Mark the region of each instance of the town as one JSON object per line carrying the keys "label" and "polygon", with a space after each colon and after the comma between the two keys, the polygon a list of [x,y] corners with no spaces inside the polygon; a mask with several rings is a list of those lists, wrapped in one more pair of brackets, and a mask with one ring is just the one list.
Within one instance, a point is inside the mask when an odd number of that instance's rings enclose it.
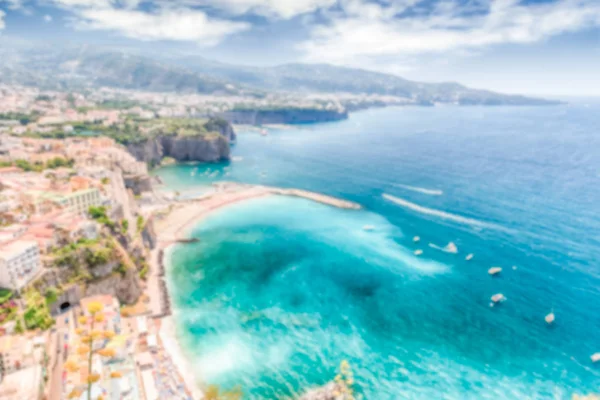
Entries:
{"label": "town", "polygon": [[[168,194],[156,191],[146,163],[138,161],[121,145],[108,136],[71,134],[75,123],[92,122],[101,126],[110,126],[124,121],[125,114],[150,119],[159,116],[154,112],[131,106],[127,111],[104,107],[80,97],[64,94],[49,97],[33,89],[9,92],[4,87],[0,102],[0,285],[0,398],[25,400],[34,399],[193,399],[193,383],[186,382],[167,349],[173,329],[168,318],[171,309],[163,294],[166,288],[161,267],[162,252],[157,248],[153,224],[156,215],[169,206]],[[46,138],[39,136],[52,132],[63,132],[67,136]]]}

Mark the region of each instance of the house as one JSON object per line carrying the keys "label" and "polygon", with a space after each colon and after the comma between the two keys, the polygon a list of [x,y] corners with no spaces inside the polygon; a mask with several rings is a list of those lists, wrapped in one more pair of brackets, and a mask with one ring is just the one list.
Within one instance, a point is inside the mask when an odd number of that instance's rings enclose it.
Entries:
{"label": "house", "polygon": [[30,282],[36,275],[42,267],[40,256],[40,250],[37,242],[32,240],[24,240],[20,239],[0,245],[0,287],[16,290],[20,290]]}

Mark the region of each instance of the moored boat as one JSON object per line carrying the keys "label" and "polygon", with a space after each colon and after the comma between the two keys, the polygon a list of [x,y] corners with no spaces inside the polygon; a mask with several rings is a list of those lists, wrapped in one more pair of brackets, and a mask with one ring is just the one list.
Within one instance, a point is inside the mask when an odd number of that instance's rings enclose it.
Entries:
{"label": "moored boat", "polygon": [[492,296],[491,299],[493,303],[500,303],[506,301],[506,297],[501,293],[499,293]]}

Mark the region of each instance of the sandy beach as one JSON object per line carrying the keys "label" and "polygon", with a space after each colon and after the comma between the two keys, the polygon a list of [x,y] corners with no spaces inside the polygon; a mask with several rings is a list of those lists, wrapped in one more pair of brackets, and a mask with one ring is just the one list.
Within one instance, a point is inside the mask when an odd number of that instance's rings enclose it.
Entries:
{"label": "sandy beach", "polygon": [[[173,249],[173,245],[186,240],[189,236],[191,229],[211,213],[224,207],[252,199],[278,195],[300,197],[339,208],[352,209],[361,209],[358,204],[317,193],[294,189],[286,189],[261,186],[230,183],[217,184],[215,192],[202,198],[176,202],[171,205],[169,211],[161,217],[154,219],[155,229],[157,233],[158,247],[155,251],[156,255],[163,253],[162,261],[153,256],[149,287],[160,288],[165,278],[158,273],[161,261],[165,270],[169,269],[170,253]],[[195,399],[202,399],[203,395],[198,378],[194,374],[191,365],[177,339],[176,324],[166,304],[170,303],[170,299],[160,298],[154,314],[162,317],[161,322],[160,336],[166,350],[170,355],[189,389]],[[169,296],[166,292],[156,289],[155,293],[160,293],[160,296]]]}
{"label": "sandy beach", "polygon": [[169,354],[173,362],[176,366],[181,376],[184,380],[194,399],[202,399],[204,396],[196,377],[193,372],[194,371],[188,359],[183,354],[177,338],[175,322],[172,316],[161,318],[160,338],[163,344],[164,348]]}

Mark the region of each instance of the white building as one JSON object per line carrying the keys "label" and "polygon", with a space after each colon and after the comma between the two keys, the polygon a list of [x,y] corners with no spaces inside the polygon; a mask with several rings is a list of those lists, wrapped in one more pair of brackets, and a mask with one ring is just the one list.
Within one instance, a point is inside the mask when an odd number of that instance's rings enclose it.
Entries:
{"label": "white building", "polygon": [[0,287],[2,287],[14,290],[19,290],[29,283],[32,278],[37,274],[41,267],[40,252],[38,243],[34,241],[24,240],[17,240],[5,244],[0,247]]}

